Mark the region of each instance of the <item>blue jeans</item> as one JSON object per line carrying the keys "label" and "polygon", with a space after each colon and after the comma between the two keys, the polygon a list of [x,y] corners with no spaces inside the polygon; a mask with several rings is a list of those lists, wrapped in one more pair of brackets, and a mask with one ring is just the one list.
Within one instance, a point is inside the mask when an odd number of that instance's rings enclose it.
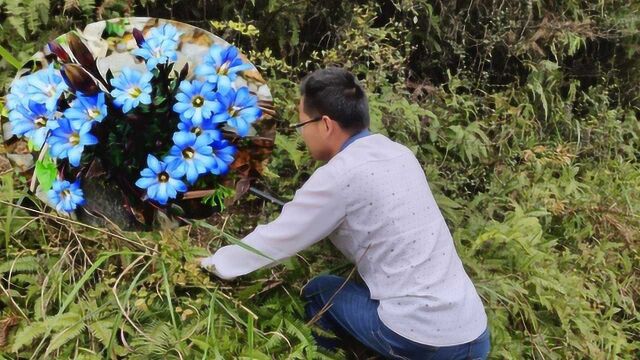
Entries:
{"label": "blue jeans", "polygon": [[[469,360],[486,359],[490,349],[490,342],[488,329],[476,339],[468,343],[460,345],[439,347],[422,344],[409,340],[394,332],[383,324],[377,313],[378,301],[371,299],[369,289],[350,280],[338,291],[345,281],[342,277],[330,275],[323,275],[312,279],[303,289],[303,297],[307,302],[305,306],[306,315],[309,319],[314,318],[327,303],[332,303],[325,312],[318,317],[316,324],[322,328],[335,334],[339,337],[346,335],[354,338],[363,345],[388,359],[434,360],[439,359],[465,359]],[[316,335],[317,344],[328,349],[333,350],[340,345],[340,340]]]}

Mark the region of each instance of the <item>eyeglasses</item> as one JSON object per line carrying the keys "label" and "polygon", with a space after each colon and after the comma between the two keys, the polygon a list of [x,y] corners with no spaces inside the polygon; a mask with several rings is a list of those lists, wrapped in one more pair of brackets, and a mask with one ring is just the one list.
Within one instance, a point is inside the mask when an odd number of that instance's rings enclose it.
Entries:
{"label": "eyeglasses", "polygon": [[312,119],[298,124],[290,125],[290,127],[295,129],[299,135],[300,134],[302,133],[302,127],[310,123],[320,121],[323,117],[324,116],[319,116],[317,117]]}

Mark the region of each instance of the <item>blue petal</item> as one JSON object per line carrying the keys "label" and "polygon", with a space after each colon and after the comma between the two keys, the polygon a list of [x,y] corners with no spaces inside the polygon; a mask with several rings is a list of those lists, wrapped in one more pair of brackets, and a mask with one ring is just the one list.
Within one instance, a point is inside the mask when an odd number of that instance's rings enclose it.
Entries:
{"label": "blue petal", "polygon": [[178,102],[187,103],[188,103],[191,101],[190,97],[185,94],[181,92],[175,96],[175,97]]}
{"label": "blue petal", "polygon": [[144,168],[140,173],[141,176],[144,177],[155,177],[158,175],[152,171],[152,170],[148,168]]}
{"label": "blue petal", "polygon": [[68,155],[69,162],[72,166],[76,167],[79,166],[83,150],[83,146],[79,145],[75,146],[70,149],[69,148]]}
{"label": "blue petal", "polygon": [[192,94],[193,87],[190,81],[186,80],[185,80],[180,83],[179,88],[181,92],[189,96]]}
{"label": "blue petal", "polygon": [[143,177],[139,179],[138,179],[135,184],[137,186],[140,188],[145,189],[152,185],[157,183],[158,181],[156,177],[153,178],[149,177]]}
{"label": "blue petal", "polygon": [[93,135],[89,133],[87,133],[82,136],[80,141],[80,145],[94,145],[98,143],[98,139]]}
{"label": "blue petal", "polygon": [[161,184],[157,183],[152,185],[147,188],[147,195],[150,199],[155,200],[156,200],[156,197],[158,189],[160,185]]}
{"label": "blue petal", "polygon": [[153,198],[158,202],[163,205],[167,203],[168,198],[167,189],[167,184],[165,183],[160,183],[158,186],[157,192],[155,197]]}
{"label": "blue petal", "polygon": [[196,182],[198,178],[199,174],[194,164],[189,165],[191,166],[187,166],[187,170],[186,175],[187,180],[192,184]]}
{"label": "blue petal", "polygon": [[183,149],[188,146],[190,146],[194,144],[196,140],[196,136],[194,133],[181,131],[182,132],[175,132],[172,138],[173,142],[179,147]]}
{"label": "blue petal", "polygon": [[183,181],[172,178],[171,178],[168,183],[179,192],[185,192],[188,190],[187,186]]}
{"label": "blue petal", "polygon": [[236,72],[248,70],[253,68],[254,67],[250,64],[248,63],[244,63],[241,65],[233,66],[229,68],[229,72],[232,73],[236,73]]}
{"label": "blue petal", "polygon": [[140,103],[148,105],[149,104],[152,102],[151,96],[148,94],[142,94],[137,97],[137,98]]}
{"label": "blue petal", "polygon": [[261,109],[256,107],[250,107],[242,110],[239,113],[240,116],[247,120],[253,121],[260,117],[262,113]]}
{"label": "blue petal", "polygon": [[223,57],[223,53],[226,49],[219,45],[214,45],[210,48],[209,55],[215,64],[222,65]]}
{"label": "blue petal", "polygon": [[217,81],[217,91],[224,94],[228,93],[232,91],[231,81],[228,76],[223,75],[219,75]]}
{"label": "blue petal", "polygon": [[180,160],[176,161],[174,161],[167,166],[167,170],[166,170],[170,177],[170,178],[174,178],[176,179],[181,177],[185,175],[186,171],[186,167],[184,161]]}
{"label": "blue petal", "polygon": [[149,154],[147,158],[147,164],[150,169],[157,174],[159,174],[163,171],[163,167],[161,162],[156,159],[153,155]]}
{"label": "blue petal", "polygon": [[174,198],[177,196],[177,192],[175,188],[171,186],[167,182],[166,187],[166,191],[169,199],[170,198]]}

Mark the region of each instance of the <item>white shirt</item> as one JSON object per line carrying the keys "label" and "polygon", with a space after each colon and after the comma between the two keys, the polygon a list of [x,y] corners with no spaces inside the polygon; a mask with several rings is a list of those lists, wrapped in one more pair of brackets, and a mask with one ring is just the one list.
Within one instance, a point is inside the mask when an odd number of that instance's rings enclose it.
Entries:
{"label": "white shirt", "polygon": [[456,252],[450,232],[429,188],[423,169],[410,150],[380,134],[374,134],[356,140],[315,172],[295,194],[293,200],[284,206],[279,217],[269,224],[259,226],[241,241],[247,245],[269,256],[272,260],[237,245],[224,246],[213,255],[202,262],[203,267],[213,265],[213,271],[221,278],[228,279],[243,275],[291,256],[328,236],[334,245],[351,261],[356,264],[359,274],[368,286],[372,298],[379,300],[378,314],[385,325],[395,332],[413,341],[434,346],[448,346],[466,343],[480,336],[487,327],[487,320],[483,305]]}

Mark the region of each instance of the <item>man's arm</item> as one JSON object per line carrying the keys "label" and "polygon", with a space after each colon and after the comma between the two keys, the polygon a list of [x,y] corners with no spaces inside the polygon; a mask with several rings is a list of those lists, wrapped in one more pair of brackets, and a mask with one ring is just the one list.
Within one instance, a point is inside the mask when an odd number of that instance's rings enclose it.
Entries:
{"label": "man's arm", "polygon": [[267,225],[260,225],[242,240],[243,243],[273,259],[257,254],[238,245],[230,245],[220,248],[211,256],[202,260],[200,265],[210,268],[218,276],[224,279],[232,279],[266,266],[272,265],[295,254],[321,240],[331,233],[341,223],[345,215],[345,200],[341,194],[337,180],[325,166],[317,170],[295,194],[293,200],[285,204],[279,217]]}

